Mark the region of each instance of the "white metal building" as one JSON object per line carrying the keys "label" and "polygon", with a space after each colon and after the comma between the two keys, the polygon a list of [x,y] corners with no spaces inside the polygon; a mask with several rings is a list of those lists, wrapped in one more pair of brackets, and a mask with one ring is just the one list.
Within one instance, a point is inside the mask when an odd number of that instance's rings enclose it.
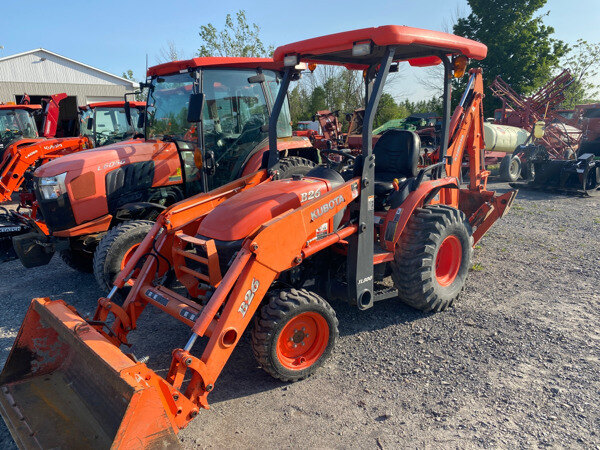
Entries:
{"label": "white metal building", "polygon": [[77,106],[82,106],[88,103],[103,101],[123,100],[124,93],[133,91],[139,85],[134,82],[41,48],[0,58],[0,103],[19,102],[23,94],[27,94],[33,104],[40,104],[42,98],[48,97],[53,94],[67,93],[68,97],[61,102],[61,120],[69,121],[77,117]]}

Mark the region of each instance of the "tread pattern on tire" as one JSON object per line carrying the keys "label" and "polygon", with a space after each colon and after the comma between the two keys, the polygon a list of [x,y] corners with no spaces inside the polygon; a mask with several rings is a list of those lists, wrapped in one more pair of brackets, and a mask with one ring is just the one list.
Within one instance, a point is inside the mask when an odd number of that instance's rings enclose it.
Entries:
{"label": "tread pattern on tire", "polygon": [[459,295],[462,288],[450,299],[441,298],[436,290],[433,273],[435,262],[436,245],[440,238],[442,230],[446,227],[461,224],[465,227],[469,237],[469,264],[473,250],[473,243],[472,230],[465,216],[461,211],[446,205],[432,205],[416,209],[401,238],[396,250],[392,267],[392,276],[400,298],[403,302],[414,308],[424,311],[441,311],[452,305]]}
{"label": "tread pattern on tire", "polygon": [[111,287],[104,276],[105,272],[105,264],[109,250],[114,241],[121,236],[133,230],[143,227],[152,227],[154,222],[146,220],[136,220],[134,221],[125,222],[111,229],[103,238],[100,242],[94,254],[93,261],[93,272],[99,286],[103,289],[108,291]]}
{"label": "tread pattern on tire", "polygon": [[279,165],[279,178],[282,179],[289,178],[293,175],[305,175],[309,171],[317,166],[314,162],[308,159],[302,157],[294,156],[289,156],[281,159]]}
{"label": "tread pattern on tire", "polygon": [[[313,292],[303,289],[291,289],[270,292],[264,301],[268,301],[256,312],[254,319],[254,326],[252,333],[251,345],[256,360],[263,369],[272,376],[283,381],[295,381],[303,379],[313,374],[329,356],[339,335],[337,318],[333,309],[326,300]],[[288,314],[297,308],[316,306],[328,312],[334,320],[333,337],[330,328],[330,340],[327,348],[321,357],[311,366],[296,373],[289,373],[285,374],[278,370],[277,363],[273,358],[271,342],[276,342],[276,335],[282,328]]]}

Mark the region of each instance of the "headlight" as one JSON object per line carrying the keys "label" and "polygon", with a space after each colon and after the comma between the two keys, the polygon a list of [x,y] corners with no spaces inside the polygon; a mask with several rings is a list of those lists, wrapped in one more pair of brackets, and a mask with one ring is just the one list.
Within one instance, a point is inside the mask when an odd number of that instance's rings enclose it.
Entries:
{"label": "headlight", "polygon": [[40,179],[39,184],[39,188],[42,198],[46,200],[55,199],[66,193],[65,179],[67,172],[51,177],[44,177]]}

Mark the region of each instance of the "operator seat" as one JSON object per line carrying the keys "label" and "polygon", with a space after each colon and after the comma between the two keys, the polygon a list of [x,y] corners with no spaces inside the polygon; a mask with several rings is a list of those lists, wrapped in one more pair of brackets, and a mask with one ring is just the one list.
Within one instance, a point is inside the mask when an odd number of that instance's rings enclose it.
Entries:
{"label": "operator seat", "polygon": [[420,138],[414,131],[391,129],[384,132],[374,146],[373,153],[375,156],[375,179],[374,188],[376,197],[385,197],[394,191],[393,180],[397,178],[401,188],[409,183],[407,182],[416,177],[418,173],[418,164],[420,153]]}

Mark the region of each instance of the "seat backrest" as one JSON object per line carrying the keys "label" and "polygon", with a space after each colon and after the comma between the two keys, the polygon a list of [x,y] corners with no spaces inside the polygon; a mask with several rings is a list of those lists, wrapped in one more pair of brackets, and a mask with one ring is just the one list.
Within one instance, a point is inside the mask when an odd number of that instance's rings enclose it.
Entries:
{"label": "seat backrest", "polygon": [[375,173],[392,173],[400,177],[416,177],[418,172],[418,164],[420,153],[420,138],[414,131],[391,129],[384,132],[374,146],[373,151],[375,158]]}

